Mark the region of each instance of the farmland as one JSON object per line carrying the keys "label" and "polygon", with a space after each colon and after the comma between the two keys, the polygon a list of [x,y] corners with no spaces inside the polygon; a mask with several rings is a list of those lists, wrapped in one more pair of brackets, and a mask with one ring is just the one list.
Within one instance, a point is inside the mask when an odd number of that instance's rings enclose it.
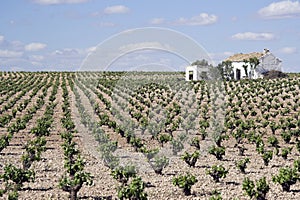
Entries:
{"label": "farmland", "polygon": [[35,199],[66,199],[71,198],[92,199],[222,199],[265,199],[300,199],[300,74],[291,74],[288,78],[268,80],[212,81],[184,82],[182,73],[174,72],[128,72],[0,72],[0,190],[4,198]]}

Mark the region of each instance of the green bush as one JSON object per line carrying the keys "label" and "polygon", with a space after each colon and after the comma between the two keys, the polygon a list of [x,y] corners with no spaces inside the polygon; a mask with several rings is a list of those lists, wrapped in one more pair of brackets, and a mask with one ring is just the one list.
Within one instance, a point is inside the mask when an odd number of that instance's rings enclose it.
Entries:
{"label": "green bush", "polygon": [[112,170],[111,175],[112,173],[113,178],[119,181],[120,183],[125,184],[128,182],[129,178],[134,177],[136,177],[136,172],[137,174],[135,167],[133,166],[121,166],[119,167],[118,167]]}
{"label": "green bush", "polygon": [[243,182],[242,187],[242,191],[243,189],[246,193],[245,194],[249,196],[252,200],[253,197],[258,200],[262,200],[266,199],[266,195],[270,189],[270,188],[266,181],[266,178],[264,177],[260,179],[256,182],[256,188],[255,190],[255,186],[254,182],[247,177],[246,177]]}
{"label": "green bush", "polygon": [[169,165],[169,159],[165,156],[157,156],[154,158],[154,162],[150,162],[151,166],[155,172],[155,173],[160,174],[162,174],[162,170]]}
{"label": "green bush", "polygon": [[263,153],[262,156],[264,163],[265,166],[269,166],[268,165],[270,161],[273,157],[273,152],[271,151],[267,151]]}
{"label": "green bush", "polygon": [[283,167],[285,168],[280,168],[278,175],[273,176],[272,179],[274,183],[277,183],[281,185],[284,192],[285,191],[290,191],[290,186],[297,183],[296,182],[299,180],[299,175],[296,169],[291,168],[287,167]]}
{"label": "green bush", "polygon": [[276,136],[270,136],[268,139],[268,143],[273,147],[278,147],[279,142]]}
{"label": "green bush", "polygon": [[220,182],[220,178],[225,178],[227,174],[229,171],[230,170],[226,170],[222,165],[213,165],[210,170],[206,170],[206,173],[212,177],[215,182]]}
{"label": "green bush", "polygon": [[118,188],[118,198],[121,200],[125,199],[134,200],[147,200],[147,192],[146,194],[144,190],[145,188],[145,184],[140,177],[135,177],[130,183],[129,185],[122,185],[122,186]]}
{"label": "green bush", "polygon": [[250,161],[250,159],[249,158],[246,158],[242,159],[236,162],[236,165],[242,173],[245,173],[246,166]]}
{"label": "green bush", "polygon": [[200,155],[199,151],[195,151],[191,154],[190,154],[187,152],[184,153],[181,158],[191,167],[195,167],[196,162]]}
{"label": "green bush", "polygon": [[288,147],[286,148],[282,148],[281,156],[286,160],[288,155],[289,154],[290,154],[293,148],[294,147]]}
{"label": "green bush", "polygon": [[218,147],[214,145],[213,146],[209,148],[208,152],[213,155],[219,160],[223,160],[222,159],[225,154],[225,147]]}
{"label": "green bush", "polygon": [[194,176],[190,174],[185,174],[187,175],[179,175],[178,177],[174,177],[173,180],[173,185],[177,186],[183,189],[184,194],[187,195],[191,195],[191,187],[198,181],[195,176]]}

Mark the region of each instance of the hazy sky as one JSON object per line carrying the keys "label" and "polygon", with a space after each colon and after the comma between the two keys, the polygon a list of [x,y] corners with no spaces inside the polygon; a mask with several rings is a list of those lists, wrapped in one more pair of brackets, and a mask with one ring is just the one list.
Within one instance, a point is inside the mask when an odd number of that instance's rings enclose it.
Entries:
{"label": "hazy sky", "polygon": [[[266,47],[283,61],[283,71],[300,71],[300,1],[255,0],[247,1],[228,0],[224,1],[218,0],[150,0],[45,0],[2,0],[0,7],[0,70],[77,70],[86,56],[97,48],[96,46],[116,34],[129,29],[148,27],[159,27],[174,30],[189,37],[205,49],[215,64],[235,53],[261,52]],[[148,56],[149,52],[144,51],[142,56],[135,53],[124,58],[122,62],[129,61],[134,58],[135,62],[139,62],[139,58],[145,60],[149,57],[147,62],[152,63],[153,59],[157,65],[183,65],[174,55],[170,56],[156,52],[155,56]],[[151,46],[147,40],[146,35],[143,44]]]}

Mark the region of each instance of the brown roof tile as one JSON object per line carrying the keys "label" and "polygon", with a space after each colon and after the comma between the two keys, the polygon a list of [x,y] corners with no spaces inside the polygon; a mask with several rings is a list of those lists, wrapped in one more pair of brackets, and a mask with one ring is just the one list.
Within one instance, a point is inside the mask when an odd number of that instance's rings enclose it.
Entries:
{"label": "brown roof tile", "polygon": [[248,60],[251,58],[255,57],[259,59],[260,58],[264,55],[265,55],[265,53],[259,52],[253,52],[251,53],[245,54],[241,53],[233,55],[226,59],[226,61],[239,62],[241,62],[245,60],[245,59]]}

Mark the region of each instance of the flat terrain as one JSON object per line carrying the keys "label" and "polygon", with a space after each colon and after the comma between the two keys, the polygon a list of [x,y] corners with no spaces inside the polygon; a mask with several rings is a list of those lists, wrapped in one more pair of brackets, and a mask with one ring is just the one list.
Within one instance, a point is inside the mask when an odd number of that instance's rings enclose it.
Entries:
{"label": "flat terrain", "polygon": [[[300,133],[300,75],[292,75],[288,78],[269,80],[215,81],[188,83],[182,80],[183,74],[177,73],[78,73],[56,72],[48,73],[2,72],[0,76],[0,137],[6,136],[15,124],[19,124],[34,106],[38,104],[39,98],[44,100],[26,124],[25,128],[15,131],[8,144],[0,151],[0,174],[4,174],[4,167],[10,164],[22,169],[22,155],[26,153],[25,145],[36,137],[31,130],[37,126],[39,119],[45,115],[49,105],[53,105],[52,121],[49,135],[45,136],[46,148],[41,154],[41,160],[33,162],[29,168],[35,172],[35,181],[25,182],[18,192],[20,199],[69,199],[69,194],[58,187],[61,177],[66,173],[62,133],[68,131],[63,121],[66,115],[65,105],[70,110],[71,120],[75,124],[74,141],[85,162],[84,170],[93,176],[92,186],[83,185],[78,194],[78,199],[118,199],[118,188],[122,185],[110,175],[112,170],[109,166],[117,166],[134,165],[138,175],[146,185],[145,191],[149,199],[209,199],[214,191],[219,191],[223,199],[250,199],[242,188],[244,179],[248,177],[255,182],[264,176],[270,188],[265,199],[300,199],[300,180],[291,186],[290,191],[283,191],[281,186],[272,180],[282,167],[294,168],[294,162],[300,158],[300,144],[298,140]],[[185,196],[181,188],[173,185],[172,178],[188,173],[196,177],[197,181],[191,188],[192,195]],[[214,165],[223,165],[228,171],[227,176],[216,183],[207,172]],[[162,171],[162,175],[155,173],[152,165],[155,159],[164,156],[170,162]],[[200,155],[194,167],[190,167],[181,157],[187,152],[192,153],[199,150]],[[208,151],[219,142],[225,150],[225,155],[218,159]],[[235,163],[248,157],[250,161],[246,167],[244,174],[240,170]],[[156,149],[158,154],[149,161],[145,152]],[[264,162],[263,155],[267,152],[273,152],[268,163]],[[196,137],[199,141],[200,149],[190,144]],[[103,150],[112,143],[117,144],[115,149]],[[3,178],[0,182],[0,189],[6,188]],[[168,136],[170,141],[164,141],[162,136]],[[271,139],[279,141],[277,145],[272,144]],[[243,155],[239,154],[241,147],[245,149]],[[108,161],[108,158],[115,158],[116,162]],[[6,199],[8,194],[4,194],[2,198]],[[283,156],[288,151],[286,158]]]}

